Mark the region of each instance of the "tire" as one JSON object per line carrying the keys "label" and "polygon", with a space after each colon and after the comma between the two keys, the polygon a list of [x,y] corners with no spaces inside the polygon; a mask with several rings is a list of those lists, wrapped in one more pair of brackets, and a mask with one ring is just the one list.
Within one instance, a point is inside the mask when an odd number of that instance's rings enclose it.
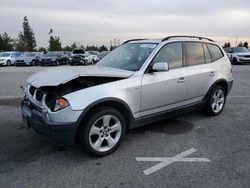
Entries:
{"label": "tire", "polygon": [[224,87],[223,87],[219,85],[217,86],[215,86],[215,87],[210,94],[209,98],[208,98],[206,103],[205,110],[206,114],[210,115],[211,116],[215,116],[220,114],[223,110],[225,106],[226,100],[226,93]]}
{"label": "tire", "polygon": [[9,60],[8,59],[6,65],[9,66],[11,66],[11,61]]}
{"label": "tire", "polygon": [[109,154],[113,152],[118,148],[122,141],[125,135],[126,129],[126,123],[124,117],[116,110],[110,107],[99,107],[92,111],[87,117],[87,119],[82,127],[79,131],[79,143],[81,148],[86,151],[92,155],[99,156],[104,156]]}
{"label": "tire", "polygon": [[235,65],[239,64],[236,58],[233,58],[233,64]]}
{"label": "tire", "polygon": [[91,64],[94,64],[95,62],[92,58]]}
{"label": "tire", "polygon": [[31,65],[34,66],[36,66],[36,61],[34,60],[33,59]]}

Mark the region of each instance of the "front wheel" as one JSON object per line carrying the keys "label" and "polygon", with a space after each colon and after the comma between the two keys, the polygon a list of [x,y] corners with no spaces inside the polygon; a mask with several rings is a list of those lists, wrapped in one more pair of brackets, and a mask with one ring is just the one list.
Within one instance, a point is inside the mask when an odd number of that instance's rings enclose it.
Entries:
{"label": "front wheel", "polygon": [[85,149],[91,154],[99,156],[104,156],[109,154],[113,152],[118,148],[122,141],[124,137],[126,129],[126,125],[124,117],[116,110],[112,108],[108,107],[102,107],[96,109],[89,114],[86,121],[86,125],[85,123],[79,135],[80,146]]}
{"label": "front wheel", "polygon": [[11,61],[9,60],[7,60],[7,66],[11,66]]}
{"label": "front wheel", "polygon": [[207,101],[205,108],[205,112],[209,115],[214,116],[220,114],[223,110],[225,105],[226,99],[226,94],[225,89],[221,86],[216,86],[211,93]]}

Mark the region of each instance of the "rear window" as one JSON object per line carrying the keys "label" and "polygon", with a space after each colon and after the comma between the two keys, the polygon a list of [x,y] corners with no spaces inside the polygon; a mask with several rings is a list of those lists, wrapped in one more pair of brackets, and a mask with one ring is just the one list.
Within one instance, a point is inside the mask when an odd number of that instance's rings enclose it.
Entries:
{"label": "rear window", "polygon": [[210,54],[212,61],[215,61],[223,57],[223,53],[222,52],[218,46],[213,44],[207,44],[209,52],[210,52]]}
{"label": "rear window", "polygon": [[75,49],[75,51],[74,49],[72,53],[75,54],[85,54],[85,51],[82,49]]}

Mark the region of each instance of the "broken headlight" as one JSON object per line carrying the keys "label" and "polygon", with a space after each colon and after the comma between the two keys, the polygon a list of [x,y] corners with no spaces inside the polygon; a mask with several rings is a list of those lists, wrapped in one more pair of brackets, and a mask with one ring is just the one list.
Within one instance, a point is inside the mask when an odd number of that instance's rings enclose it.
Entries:
{"label": "broken headlight", "polygon": [[63,109],[69,106],[69,104],[67,100],[63,98],[60,98],[56,100],[55,106],[53,111],[58,111]]}

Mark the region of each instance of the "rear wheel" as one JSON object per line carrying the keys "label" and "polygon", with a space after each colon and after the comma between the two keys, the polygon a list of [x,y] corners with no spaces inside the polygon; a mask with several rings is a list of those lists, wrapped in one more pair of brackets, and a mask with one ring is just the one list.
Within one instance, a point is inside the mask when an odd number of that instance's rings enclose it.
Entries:
{"label": "rear wheel", "polygon": [[9,60],[7,60],[7,66],[11,66],[11,61]]}
{"label": "rear wheel", "polygon": [[214,116],[220,114],[223,110],[225,105],[226,99],[226,94],[225,89],[221,86],[219,85],[215,87],[211,93],[207,101],[205,108],[205,112],[209,115]]}
{"label": "rear wheel", "polygon": [[89,114],[88,118],[79,133],[79,139],[81,148],[87,150],[91,154],[99,156],[104,156],[109,154],[113,152],[118,148],[122,141],[125,135],[126,125],[124,117],[116,110],[112,108],[108,107],[101,107],[96,109]]}
{"label": "rear wheel", "polygon": [[34,60],[32,60],[32,66],[35,66],[36,65],[36,61]]}

